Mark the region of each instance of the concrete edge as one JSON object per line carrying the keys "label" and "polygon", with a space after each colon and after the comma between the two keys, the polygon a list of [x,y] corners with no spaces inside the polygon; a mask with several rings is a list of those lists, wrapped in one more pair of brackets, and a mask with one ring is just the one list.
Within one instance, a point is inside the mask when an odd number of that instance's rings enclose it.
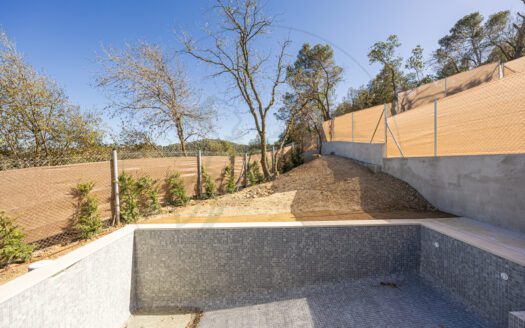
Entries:
{"label": "concrete edge", "polygon": [[[489,227],[483,228],[484,225],[477,222],[469,218],[463,217],[458,219],[465,221],[471,221],[472,227],[483,230],[484,234],[466,229],[460,229],[452,224],[448,224],[440,219],[431,219],[421,223],[421,225],[428,228],[465,243],[489,253],[525,267],[525,237],[520,242],[521,245],[516,245],[514,238],[515,234],[501,231],[502,229],[495,227]],[[495,237],[486,237],[492,233]]]}
{"label": "concrete edge", "polygon": [[234,229],[257,228],[265,228],[310,227],[321,227],[344,226],[372,226],[395,225],[415,225],[419,224],[423,221],[432,219],[395,219],[391,220],[350,220],[328,221],[298,221],[276,222],[247,222],[225,223],[184,223],[148,224],[138,224],[136,230],[172,230],[195,229]]}
{"label": "concrete edge", "polygon": [[136,225],[128,225],[124,227],[85,245],[78,248],[56,259],[50,265],[24,274],[0,286],[0,304],[41,282],[47,279],[58,275],[62,272],[89,256],[104,248],[115,241],[127,236],[136,230]]}

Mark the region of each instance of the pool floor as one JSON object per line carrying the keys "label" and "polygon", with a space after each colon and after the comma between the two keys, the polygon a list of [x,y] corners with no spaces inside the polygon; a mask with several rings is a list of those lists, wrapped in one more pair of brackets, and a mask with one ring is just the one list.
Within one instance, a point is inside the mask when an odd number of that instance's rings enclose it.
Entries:
{"label": "pool floor", "polygon": [[204,312],[199,324],[199,328],[245,327],[264,328],[276,327],[291,328],[300,328],[371,327],[427,327],[442,328],[461,327],[470,328],[490,326],[459,303],[428,286],[417,274],[411,275],[393,276],[379,278],[369,278],[334,284],[325,284],[278,293],[268,296],[266,300],[251,305],[230,307]]}

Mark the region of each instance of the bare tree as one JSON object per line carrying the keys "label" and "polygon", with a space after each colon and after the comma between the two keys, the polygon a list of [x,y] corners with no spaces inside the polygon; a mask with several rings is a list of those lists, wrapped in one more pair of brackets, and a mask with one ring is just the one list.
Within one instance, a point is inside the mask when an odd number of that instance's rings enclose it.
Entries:
{"label": "bare tree", "polygon": [[[231,78],[238,93],[248,108],[253,118],[260,142],[261,160],[261,166],[266,179],[270,178],[270,171],[268,167],[266,154],[267,148],[267,116],[275,104],[277,88],[283,81],[284,64],[283,59],[289,42],[287,41],[280,45],[280,51],[275,62],[274,72],[270,73],[266,68],[271,56],[259,56],[255,50],[255,42],[268,31],[272,24],[272,20],[262,14],[261,8],[256,0],[236,0],[230,1],[218,0],[216,7],[223,20],[217,31],[207,31],[214,43],[213,47],[205,49],[197,49],[192,37],[186,37],[182,40],[186,53],[199,60],[215,67],[217,71],[213,76],[217,77],[225,75]],[[265,95],[264,91],[269,78],[270,88]],[[268,74],[272,77],[267,78]]]}
{"label": "bare tree", "polygon": [[128,45],[120,52],[110,49],[105,49],[105,55],[98,59],[103,69],[96,81],[97,86],[106,89],[109,97],[112,102],[110,107],[117,109],[116,114],[120,114],[130,118],[138,118],[142,126],[156,132],[165,133],[170,129],[175,128],[181,147],[182,152],[186,155],[186,141],[193,136],[203,136],[211,127],[212,110],[206,109],[199,105],[194,93],[189,86],[186,76],[181,66],[174,62],[175,57],[166,55],[160,47],[142,42],[136,45]]}
{"label": "bare tree", "polygon": [[314,106],[309,105],[313,102],[309,97],[303,97],[303,94],[293,93],[288,92],[283,95],[283,105],[275,115],[277,119],[284,122],[285,128],[280,137],[279,147],[275,156],[276,163],[275,166],[278,167],[279,162],[284,155],[284,147],[286,142],[290,139],[294,140],[293,132],[297,130],[300,118],[306,116],[302,113],[310,109],[311,110]]}

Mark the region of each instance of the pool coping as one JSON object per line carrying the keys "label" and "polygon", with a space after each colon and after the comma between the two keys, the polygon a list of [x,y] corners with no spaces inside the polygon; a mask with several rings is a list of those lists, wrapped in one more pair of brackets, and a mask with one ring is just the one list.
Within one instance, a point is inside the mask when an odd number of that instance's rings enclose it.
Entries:
{"label": "pool coping", "polygon": [[50,265],[27,273],[5,284],[0,286],[0,304],[45,280],[58,275],[88,256],[95,253],[115,241],[127,236],[137,230],[173,230],[196,229],[231,229],[264,228],[289,228],[355,226],[421,225],[505,259],[525,267],[525,235],[490,226],[468,218],[447,218],[445,219],[412,219],[325,221],[291,222],[261,222],[239,223],[199,223],[177,224],[133,224],[122,228],[75,250],[55,260]]}

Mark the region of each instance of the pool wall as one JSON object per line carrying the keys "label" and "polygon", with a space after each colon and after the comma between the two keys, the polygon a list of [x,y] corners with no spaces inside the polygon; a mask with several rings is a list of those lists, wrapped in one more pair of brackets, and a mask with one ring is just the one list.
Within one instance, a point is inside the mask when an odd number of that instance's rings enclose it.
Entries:
{"label": "pool wall", "polygon": [[364,277],[406,272],[417,272],[419,268],[420,250],[420,225],[401,225],[397,226],[352,226],[307,228],[303,227],[242,229],[156,230],[136,230],[135,235],[135,266],[134,270],[135,288],[135,309],[146,309],[178,306],[184,308],[196,307],[206,310],[252,301],[254,296],[260,296],[284,289],[297,288],[319,283],[340,281]]}
{"label": "pool wall", "polygon": [[89,328],[99,327],[120,328],[129,317],[132,282],[133,227],[126,227],[76,250],[58,259],[51,265],[28,273],[0,288],[0,328],[36,328],[41,327],[58,328],[62,327]]}
{"label": "pool wall", "polygon": [[[423,226],[421,230],[421,258],[420,275],[435,288],[455,297],[483,318],[498,327],[507,327],[508,320],[510,311],[521,311],[525,309],[525,267],[470,245],[464,242]],[[507,280],[502,279],[502,274],[506,275]]]}

